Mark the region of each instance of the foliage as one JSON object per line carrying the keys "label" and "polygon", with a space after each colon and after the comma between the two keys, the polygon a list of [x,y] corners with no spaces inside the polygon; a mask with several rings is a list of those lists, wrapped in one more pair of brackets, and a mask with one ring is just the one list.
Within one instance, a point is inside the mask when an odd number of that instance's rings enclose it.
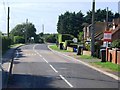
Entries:
{"label": "foliage", "polygon": [[14,36],[14,42],[15,44],[20,43],[25,43],[25,41],[24,37],[20,36]]}
{"label": "foliage", "polygon": [[83,37],[84,33],[83,32],[79,32],[78,37],[78,39],[81,43],[83,41]]}
{"label": "foliage", "polygon": [[91,46],[90,48],[91,45],[89,44],[85,44],[85,48],[89,51],[91,50]]}
{"label": "foliage", "polygon": [[67,40],[71,40],[75,37],[73,35],[67,34],[58,34],[58,41],[59,43],[64,42]]}
{"label": "foliage", "polygon": [[10,34],[12,36],[20,36],[25,38],[26,37],[28,41],[31,37],[34,37],[35,39],[36,35],[36,30],[35,26],[31,23],[24,23],[16,25],[11,31]]}
{"label": "foliage", "polygon": [[113,71],[117,71],[118,72],[119,71],[120,73],[120,65],[114,64],[110,62],[103,62],[105,63],[101,62],[95,62],[91,64],[96,65],[97,65],[97,67],[108,69]]}
{"label": "foliage", "polygon": [[49,46],[51,49],[62,52],[72,52],[69,50],[61,50],[55,45]]}
{"label": "foliage", "polygon": [[112,47],[115,48],[120,48],[120,39],[116,40],[112,42]]}
{"label": "foliage", "polygon": [[58,42],[59,44],[62,43],[62,34],[58,34]]}
{"label": "foliage", "polygon": [[69,34],[62,34],[62,42],[65,42],[65,40],[71,40],[75,37]]}
{"label": "foliage", "polygon": [[77,13],[73,12],[74,13],[71,13],[67,11],[66,13],[60,15],[58,20],[57,27],[57,32],[61,34],[70,34],[76,37],[77,37],[77,36],[80,31],[82,31],[83,25],[82,27],[83,20],[83,16],[84,16],[82,12],[81,11]]}
{"label": "foliage", "polygon": [[74,42],[71,40],[65,40],[64,44],[64,48],[66,51],[67,47],[68,46],[69,46],[71,45],[69,44]]}
{"label": "foliage", "polygon": [[3,52],[7,50],[11,44],[11,40],[12,41],[10,38],[3,36],[2,39],[2,50]]}
{"label": "foliage", "polygon": [[46,43],[47,42],[52,43],[56,43],[57,37],[57,35],[55,34],[51,34],[49,35],[45,38]]}
{"label": "foliage", "polygon": [[44,41],[43,34],[41,37],[40,34],[38,34],[35,38],[35,43],[44,43]]}
{"label": "foliage", "polygon": [[[98,9],[97,11],[96,9],[95,16],[95,21],[99,21],[104,22],[105,19],[106,21],[106,13],[107,13],[106,9],[100,10],[102,9]],[[85,22],[91,24],[92,18],[92,11],[89,10],[87,13],[87,15],[85,17]],[[113,12],[112,11],[108,11],[108,17],[109,17],[108,21],[111,22],[112,22],[113,18],[115,18],[115,16]],[[116,17],[117,17],[117,16],[116,15]]]}
{"label": "foliage", "polygon": [[95,50],[95,56],[99,58],[100,56],[100,51],[99,53],[100,49],[100,45],[101,46],[99,42],[95,42],[95,46],[94,44]]}
{"label": "foliage", "polygon": [[80,59],[85,59],[92,60],[90,59],[95,59],[97,58],[87,55],[80,55]]}

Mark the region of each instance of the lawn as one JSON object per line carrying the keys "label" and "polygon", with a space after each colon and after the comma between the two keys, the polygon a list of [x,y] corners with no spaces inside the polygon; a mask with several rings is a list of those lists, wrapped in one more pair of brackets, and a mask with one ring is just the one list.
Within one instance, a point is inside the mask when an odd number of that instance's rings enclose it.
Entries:
{"label": "lawn", "polygon": [[66,50],[61,50],[55,45],[53,45],[48,47],[52,48],[51,49],[62,52],[70,52],[72,51]]}
{"label": "lawn", "polygon": [[87,55],[80,55],[80,59],[96,59],[98,58],[94,57]]}
{"label": "lawn", "polygon": [[[114,64],[110,62],[91,62],[91,64],[95,66],[100,68],[107,69],[114,71],[119,71],[120,73],[120,65]],[[87,55],[80,55],[80,59],[84,59],[89,60],[97,59],[97,58]],[[51,49],[62,52],[70,52],[72,51],[65,50],[61,50],[55,45],[53,45],[49,47],[51,48]],[[75,54],[75,56],[76,56],[76,55]]]}
{"label": "lawn", "polygon": [[91,64],[96,65],[99,67],[109,69],[113,71],[119,71],[120,73],[120,65],[114,64],[110,62],[95,62]]}
{"label": "lawn", "polygon": [[10,48],[18,47],[22,45],[25,45],[23,44],[12,44],[14,45],[10,45]]}

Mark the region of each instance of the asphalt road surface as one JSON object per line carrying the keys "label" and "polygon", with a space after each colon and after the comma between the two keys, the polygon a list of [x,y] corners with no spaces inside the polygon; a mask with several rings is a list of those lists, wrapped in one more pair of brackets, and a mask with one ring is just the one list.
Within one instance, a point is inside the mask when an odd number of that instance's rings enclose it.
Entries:
{"label": "asphalt road surface", "polygon": [[9,81],[8,88],[118,88],[118,81],[112,78],[101,73],[90,68],[89,68],[81,63],[64,56],[54,53],[47,48],[47,45],[43,44],[34,44],[30,45],[26,45],[19,48],[16,52],[16,57],[14,61],[13,69],[12,74]]}

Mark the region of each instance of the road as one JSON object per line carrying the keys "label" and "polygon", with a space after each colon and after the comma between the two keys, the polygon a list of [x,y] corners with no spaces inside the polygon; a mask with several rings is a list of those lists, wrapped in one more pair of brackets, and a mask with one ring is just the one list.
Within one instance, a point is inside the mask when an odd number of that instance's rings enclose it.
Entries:
{"label": "road", "polygon": [[79,62],[75,61],[70,58],[54,53],[47,48],[47,45],[43,44],[33,44],[29,45],[26,45],[19,48],[16,52],[16,57],[14,60],[14,62],[12,74],[9,81],[8,88],[118,88],[118,81],[97,71],[90,68],[86,66]]}

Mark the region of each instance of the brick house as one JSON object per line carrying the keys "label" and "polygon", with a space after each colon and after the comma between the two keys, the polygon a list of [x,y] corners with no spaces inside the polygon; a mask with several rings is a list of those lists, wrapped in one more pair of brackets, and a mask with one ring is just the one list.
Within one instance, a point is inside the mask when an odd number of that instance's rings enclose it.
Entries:
{"label": "brick house", "polygon": [[[118,19],[113,19],[113,22],[108,22],[109,27],[109,31],[113,32],[112,33],[112,41],[117,40],[115,39],[120,39],[120,29],[119,31],[120,27],[120,18],[116,18]],[[104,22],[96,22],[95,25],[95,40],[100,41],[98,40],[103,41],[104,31],[105,33],[106,23]],[[84,41],[90,41],[91,35],[91,23],[90,25],[86,25],[83,29],[84,35]]]}

